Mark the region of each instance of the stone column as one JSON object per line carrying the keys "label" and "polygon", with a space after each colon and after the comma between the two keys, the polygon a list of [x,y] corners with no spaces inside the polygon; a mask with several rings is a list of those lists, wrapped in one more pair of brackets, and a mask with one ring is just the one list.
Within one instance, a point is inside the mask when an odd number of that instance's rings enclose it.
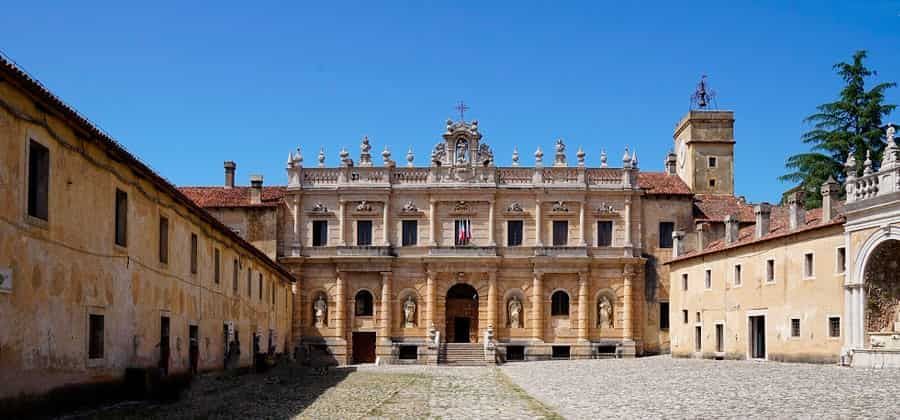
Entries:
{"label": "stone column", "polygon": [[390,235],[390,216],[389,218],[390,210],[390,204],[389,199],[385,199],[383,207],[383,227],[382,225],[383,233],[383,246],[391,246]]}
{"label": "stone column", "polygon": [[497,281],[496,279],[497,275],[495,271],[488,272],[488,297],[487,306],[488,325],[493,327],[496,332],[498,326],[497,309],[498,305],[497,298]]}
{"label": "stone column", "polygon": [[488,226],[488,246],[496,246],[495,237],[495,224],[495,201],[490,199],[489,203]]}
{"label": "stone column", "polygon": [[542,235],[541,206],[541,200],[536,198],[535,205],[535,247],[543,247],[542,239]]}
{"label": "stone column", "polygon": [[438,244],[436,232],[436,208],[437,202],[434,200],[430,200],[429,211],[429,231],[431,246],[437,246]]}
{"label": "stone column", "polygon": [[633,340],[632,309],[632,282],[634,275],[634,268],[630,265],[626,265],[623,274],[624,285],[623,290],[623,314],[622,318],[623,330],[623,339],[629,341]]}
{"label": "stone column", "polygon": [[301,199],[299,194],[295,194],[293,201],[293,210],[294,214],[293,223],[293,245],[291,251],[291,256],[299,256],[301,248],[303,247],[303,238],[301,232],[302,223],[301,222],[302,213],[301,204]]}
{"label": "stone column", "polygon": [[436,294],[435,273],[428,271],[426,274],[426,298],[425,296],[426,304],[426,328],[430,328],[434,324],[435,318]]}
{"label": "stone column", "polygon": [[392,272],[381,272],[382,280],[381,301],[379,323],[379,344],[388,347],[380,352],[384,356],[387,349],[387,356],[390,352],[392,330]]}
{"label": "stone column", "polygon": [[532,326],[532,339],[535,341],[543,341],[544,316],[543,305],[543,288],[542,279],[543,273],[535,272],[533,277],[532,296],[532,312],[531,316]]}
{"label": "stone column", "polygon": [[588,298],[589,290],[589,272],[579,272],[578,309],[578,341],[587,341],[589,337],[589,296]]}
{"label": "stone column", "polygon": [[625,217],[624,215],[625,240],[626,256],[632,256],[633,249],[632,234],[632,230],[631,209],[632,201],[630,197],[626,197],[625,202]]}
{"label": "stone column", "polygon": [[580,206],[579,219],[579,224],[581,231],[581,237],[580,246],[585,247],[587,246],[587,240],[586,242],[587,234],[587,226],[585,225],[586,221],[585,212],[586,214],[586,198],[583,198]]}
{"label": "stone column", "polygon": [[344,273],[337,271],[336,274],[336,296],[335,311],[333,317],[336,333],[341,340],[346,340],[346,329],[345,325],[346,319],[346,297]]}
{"label": "stone column", "polygon": [[342,246],[346,246],[346,223],[345,218],[346,202],[343,200],[339,200],[339,212],[338,216],[339,220],[339,234],[338,245]]}

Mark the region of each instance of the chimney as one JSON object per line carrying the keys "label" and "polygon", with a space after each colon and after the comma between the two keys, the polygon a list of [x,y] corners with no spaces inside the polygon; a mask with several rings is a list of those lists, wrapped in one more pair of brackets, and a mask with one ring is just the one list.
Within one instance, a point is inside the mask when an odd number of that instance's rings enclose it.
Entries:
{"label": "chimney", "polygon": [[263,175],[251,175],[250,180],[251,187],[250,190],[250,200],[251,204],[261,204],[261,200],[263,181]]}
{"label": "chimney", "polygon": [[699,224],[696,226],[697,238],[697,248],[698,252],[704,250],[708,242],[708,236],[710,229],[710,225],[704,222]]}
{"label": "chimney", "polygon": [[725,228],[725,240],[726,244],[732,244],[738,240],[739,230],[739,222],[736,216],[732,215],[727,215],[724,220]]}
{"label": "chimney", "polygon": [[770,230],[770,225],[771,205],[765,201],[754,206],[755,222],[755,238],[758,239],[768,234]]}
{"label": "chimney", "polygon": [[236,168],[236,163],[232,161],[224,161],[225,177],[225,183],[224,188],[234,188],[234,179]]}
{"label": "chimney", "polygon": [[789,220],[789,226],[791,231],[795,230],[806,225],[805,216],[805,191],[799,190],[791,193],[788,198],[789,209],[790,213]]}
{"label": "chimney", "polygon": [[684,247],[685,231],[675,231],[672,233],[673,243],[673,252],[672,257],[676,258],[684,254]]}
{"label": "chimney", "polygon": [[676,169],[677,157],[674,151],[669,151],[664,162],[665,170],[666,175],[676,175]]}
{"label": "chimney", "polygon": [[826,182],[821,186],[822,202],[822,223],[826,223],[832,220],[836,216],[835,207],[836,203],[837,203],[840,191],[840,185],[830,176]]}

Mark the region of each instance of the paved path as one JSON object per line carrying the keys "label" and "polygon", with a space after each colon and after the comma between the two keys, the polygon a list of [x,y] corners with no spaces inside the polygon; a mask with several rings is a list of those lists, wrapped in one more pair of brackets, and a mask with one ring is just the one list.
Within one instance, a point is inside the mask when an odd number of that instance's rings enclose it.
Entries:
{"label": "paved path", "polygon": [[665,356],[638,359],[530,362],[506,364],[501,368],[516,384],[563,416],[570,419],[590,419],[607,417],[676,418],[900,418],[900,370],[868,370],[843,368],[832,365],[790,364],[770,362],[729,361],[674,359]]}

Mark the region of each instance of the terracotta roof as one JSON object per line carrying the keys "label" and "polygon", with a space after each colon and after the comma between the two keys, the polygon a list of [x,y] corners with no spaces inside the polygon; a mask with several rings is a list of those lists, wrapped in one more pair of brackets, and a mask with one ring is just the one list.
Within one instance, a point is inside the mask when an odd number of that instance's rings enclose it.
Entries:
{"label": "terracotta roof", "polygon": [[[723,222],[728,215],[735,215],[741,223],[750,223],[755,222],[755,216],[753,210],[753,206],[745,201],[743,197],[737,197],[730,195],[721,195],[699,194],[695,196],[694,205],[694,216],[696,221],[704,221]],[[773,206],[773,214],[775,210]]]}
{"label": "terracotta roof", "polygon": [[692,193],[689,187],[676,175],[670,175],[663,172],[638,172],[638,183],[639,187],[645,190],[647,194],[672,195],[691,195]]}
{"label": "terracotta roof", "polygon": [[806,211],[805,225],[793,231],[789,230],[789,212],[787,208],[773,205],[770,217],[770,228],[769,233],[760,238],[755,238],[755,224],[739,229],[737,241],[730,244],[725,243],[724,238],[712,242],[702,251],[690,251],[679,257],[669,261],[669,263],[688,259],[717,252],[789,236],[814,230],[844,224],[845,218],[841,213],[844,203],[837,203],[835,210],[838,215],[826,222],[822,222],[822,208]]}
{"label": "terracotta roof", "polygon": [[294,281],[292,274],[257,248],[242,238],[183,194],[173,185],[128,151],[118,142],[60,99],[36,79],[32,77],[4,55],[0,54],[0,79],[10,83],[32,96],[33,100],[42,104],[49,113],[68,122],[83,139],[96,142],[104,152],[112,158],[131,168],[137,176],[145,178],[164,193],[168,194],[173,200],[183,205],[193,214],[258,258],[290,281]]}
{"label": "terracotta roof", "polygon": [[261,204],[251,204],[250,199],[251,187],[242,187],[238,186],[232,188],[218,187],[178,187],[180,191],[200,207],[209,208],[242,207],[276,207],[285,195],[285,186],[264,186],[262,190]]}

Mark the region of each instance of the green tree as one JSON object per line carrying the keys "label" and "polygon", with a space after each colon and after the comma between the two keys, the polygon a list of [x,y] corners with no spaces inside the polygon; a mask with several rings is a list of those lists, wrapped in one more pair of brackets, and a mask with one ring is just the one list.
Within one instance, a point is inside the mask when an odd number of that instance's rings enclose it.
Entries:
{"label": "green tree", "polygon": [[863,62],[867,55],[865,50],[855,52],[851,63],[841,62],[832,67],[845,83],[837,101],[820,105],[816,108],[817,112],[805,118],[804,122],[813,128],[802,136],[802,142],[812,145],[811,151],[788,157],[786,167],[790,172],[780,177],[779,180],[799,183],[799,187],[807,191],[807,208],[821,207],[821,198],[818,189],[830,176],[842,183],[845,177],[843,166],[849,153],[853,153],[857,163],[857,173],[861,173],[867,151],[871,151],[873,161],[880,161],[884,145],[882,139],[884,131],[882,118],[888,116],[897,106],[893,104],[884,104],[884,94],[887,89],[897,86],[892,82],[880,83],[866,91],[865,80],[878,74],[866,67]]}

